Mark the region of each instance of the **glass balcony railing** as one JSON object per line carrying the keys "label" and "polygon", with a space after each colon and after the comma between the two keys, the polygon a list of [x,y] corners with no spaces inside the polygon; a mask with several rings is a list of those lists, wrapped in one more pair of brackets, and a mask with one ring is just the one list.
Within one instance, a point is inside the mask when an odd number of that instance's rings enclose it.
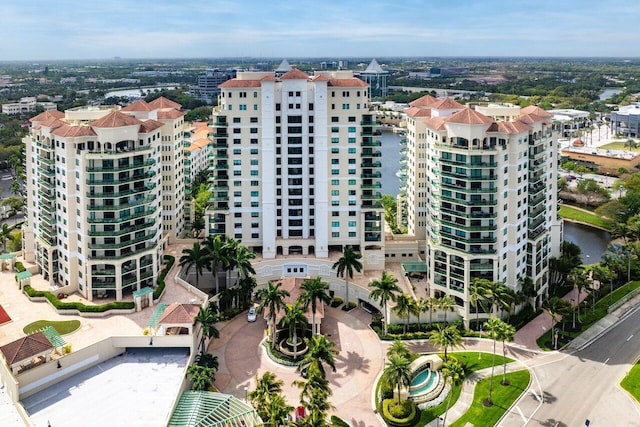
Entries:
{"label": "glass balcony railing", "polygon": [[156,225],[156,222],[152,221],[147,221],[147,222],[122,229],[118,230],[108,231],[89,231],[89,236],[92,237],[111,237],[111,236],[115,237],[131,233],[142,230],[147,229]]}
{"label": "glass balcony railing", "polygon": [[149,208],[151,209],[146,209],[139,212],[134,212],[133,214],[120,217],[116,218],[89,218],[88,222],[91,224],[108,223],[119,223],[141,218],[152,215],[156,212],[157,208]]}

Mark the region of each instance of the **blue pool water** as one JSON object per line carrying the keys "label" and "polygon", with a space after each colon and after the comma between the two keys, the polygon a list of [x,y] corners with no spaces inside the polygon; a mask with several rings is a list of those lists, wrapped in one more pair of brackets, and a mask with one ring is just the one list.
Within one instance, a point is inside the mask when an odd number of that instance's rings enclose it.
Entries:
{"label": "blue pool water", "polygon": [[438,376],[436,372],[432,372],[431,370],[425,369],[419,373],[412,379],[410,387],[410,395],[413,396],[421,395],[426,393],[433,389],[437,383]]}

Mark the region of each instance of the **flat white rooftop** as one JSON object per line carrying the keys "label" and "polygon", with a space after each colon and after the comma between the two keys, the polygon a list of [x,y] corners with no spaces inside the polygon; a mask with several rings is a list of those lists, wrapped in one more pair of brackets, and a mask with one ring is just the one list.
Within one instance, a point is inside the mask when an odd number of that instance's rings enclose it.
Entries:
{"label": "flat white rooftop", "polygon": [[130,349],[123,355],[113,358],[48,388],[21,401],[36,427],[85,426],[99,427],[128,426],[141,426],[157,427],[165,424],[170,415],[171,404],[176,399],[188,360],[188,349],[159,348],[149,349]]}

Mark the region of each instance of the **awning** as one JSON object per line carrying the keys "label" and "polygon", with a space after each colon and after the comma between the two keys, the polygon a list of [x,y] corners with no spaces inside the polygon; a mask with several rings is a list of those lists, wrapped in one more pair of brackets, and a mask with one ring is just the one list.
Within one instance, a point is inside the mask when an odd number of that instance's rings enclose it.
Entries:
{"label": "awning", "polygon": [[183,392],[169,421],[168,426],[173,427],[251,427],[264,424],[253,408],[241,400],[231,395],[204,391],[188,391]]}
{"label": "awning", "polygon": [[154,311],[149,319],[147,326],[152,327],[158,326],[159,322],[159,320],[162,316],[168,304],[164,303],[159,303],[156,307]]}
{"label": "awning", "polygon": [[18,280],[23,280],[32,277],[32,274],[28,271],[24,271],[16,274],[17,281]]}
{"label": "awning", "polygon": [[134,291],[133,294],[134,299],[137,298],[139,298],[145,295],[152,294],[153,292],[153,288],[149,287],[144,287],[139,290]]}
{"label": "awning", "polygon": [[51,326],[47,326],[41,330],[41,331],[52,345],[54,348],[58,348],[62,347],[66,344],[65,340],[61,337],[55,328]]}
{"label": "awning", "polygon": [[424,261],[409,261],[407,262],[402,262],[401,264],[405,273],[405,274],[417,272],[424,273],[428,272],[427,271],[427,263]]}

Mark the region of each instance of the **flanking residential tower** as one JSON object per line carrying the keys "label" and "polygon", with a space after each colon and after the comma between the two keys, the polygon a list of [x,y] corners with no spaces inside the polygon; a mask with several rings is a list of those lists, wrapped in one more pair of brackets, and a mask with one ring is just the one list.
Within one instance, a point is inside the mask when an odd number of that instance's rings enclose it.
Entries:
{"label": "flanking residential tower", "polygon": [[154,285],[161,264],[163,245],[181,233],[184,223],[181,212],[184,201],[182,157],[182,141],[183,113],[178,110],[179,105],[163,98],[150,103],[139,101],[122,109],[116,106],[80,107],[61,112],[49,111],[32,118],[30,132],[24,140],[26,147],[27,193],[28,218],[23,230],[23,247],[25,260],[36,263],[53,289],[63,292],[77,291],[89,300],[99,297],[111,297],[121,301],[134,291]]}
{"label": "flanking residential tower", "polygon": [[235,78],[221,85],[220,105],[213,113],[214,160],[211,180],[213,192],[206,231],[208,235],[225,234],[238,240],[267,259],[282,255],[314,255],[318,258],[328,258],[330,250],[341,251],[346,244],[362,251],[365,268],[381,269],[384,265],[384,244],[383,211],[380,203],[381,155],[376,135],[374,116],[369,108],[369,86],[350,71],[321,72],[309,75],[298,69],[287,67],[289,71],[280,69],[275,72],[239,72]]}
{"label": "flanking residential tower", "polygon": [[460,316],[468,322],[471,310],[469,287],[476,277],[504,283],[515,291],[520,289],[522,279],[528,276],[532,279],[540,302],[548,287],[550,257],[559,255],[563,224],[557,215],[557,148],[549,113],[537,107],[492,106],[468,108],[450,99],[438,99],[426,96],[412,102],[407,112],[408,127],[407,138],[408,157],[407,170],[407,218],[409,233],[415,235],[425,248],[429,293],[433,296],[451,295],[455,299]]}

